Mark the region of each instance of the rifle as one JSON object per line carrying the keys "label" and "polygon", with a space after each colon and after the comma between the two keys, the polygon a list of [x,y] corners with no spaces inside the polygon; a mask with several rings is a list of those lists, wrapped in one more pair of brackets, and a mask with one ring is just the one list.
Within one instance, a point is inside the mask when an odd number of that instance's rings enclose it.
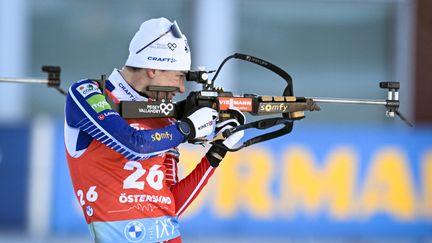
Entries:
{"label": "rifle", "polygon": [[[236,151],[248,146],[282,136],[291,132],[295,121],[305,118],[305,111],[320,111],[319,103],[361,104],[376,105],[383,105],[386,109],[386,116],[391,117],[399,116],[408,126],[413,126],[398,110],[400,104],[399,97],[400,82],[380,82],[379,87],[388,90],[387,100],[357,99],[323,98],[313,98],[294,96],[292,79],[289,74],[277,66],[265,60],[249,55],[236,53],[223,60],[211,80],[208,75],[216,71],[201,70],[188,72],[185,80],[202,84],[202,90],[190,92],[186,99],[176,103],[162,99],[153,101],[140,102],[132,101],[122,101],[118,106],[118,112],[125,119],[165,118],[170,117],[179,119],[190,110],[199,107],[209,107],[218,111],[220,120],[235,118],[229,108],[234,107],[253,116],[260,116],[277,114],[281,117],[264,118],[223,131],[222,136],[215,139],[223,139],[238,131],[254,128],[263,130],[278,126],[283,126],[275,131],[268,132],[246,140],[243,144],[228,151]],[[235,95],[229,91],[225,91],[221,88],[215,87],[215,81],[225,63],[233,58],[249,62],[265,68],[275,73],[285,80],[286,86],[281,96],[268,96],[252,94]],[[161,86],[148,86],[147,91],[166,92],[176,91],[177,87]],[[100,80],[102,88],[105,80]],[[194,143],[206,142],[198,140]]]}
{"label": "rifle", "polygon": [[[101,79],[94,79],[98,84],[107,100],[118,113],[125,119],[172,118],[180,119],[188,111],[197,107],[209,107],[218,111],[220,120],[235,118],[234,113],[230,112],[230,108],[234,107],[253,116],[260,116],[276,114],[281,117],[266,118],[244,124],[224,131],[216,140],[227,138],[235,132],[252,128],[264,130],[278,126],[283,126],[276,130],[264,133],[244,141],[241,145],[228,151],[236,151],[253,144],[259,143],[291,133],[295,121],[305,118],[305,111],[320,111],[319,103],[359,104],[364,105],[377,105],[384,106],[388,117],[398,116],[409,126],[413,126],[398,110],[400,104],[399,97],[400,82],[379,82],[379,87],[388,91],[387,99],[355,99],[333,98],[305,97],[294,96],[292,77],[279,67],[267,61],[250,55],[236,53],[224,59],[216,71],[207,71],[202,69],[197,71],[189,71],[186,77],[187,81],[202,84],[202,90],[190,92],[186,99],[177,103],[163,99],[151,101],[122,101],[118,104],[114,103],[107,94],[105,86],[106,76],[102,74]],[[215,81],[222,68],[227,61],[233,58],[249,62],[265,68],[277,74],[286,82],[286,86],[281,96],[270,96],[251,94],[235,95],[231,92],[214,86]],[[45,67],[49,75],[48,86],[54,87],[60,91],[59,85],[60,67]],[[146,91],[151,91],[159,93],[176,91],[178,87],[162,86],[149,86]],[[197,140],[192,143],[203,143],[208,142],[213,143],[215,140],[209,141]],[[211,80],[208,75],[216,72]]]}

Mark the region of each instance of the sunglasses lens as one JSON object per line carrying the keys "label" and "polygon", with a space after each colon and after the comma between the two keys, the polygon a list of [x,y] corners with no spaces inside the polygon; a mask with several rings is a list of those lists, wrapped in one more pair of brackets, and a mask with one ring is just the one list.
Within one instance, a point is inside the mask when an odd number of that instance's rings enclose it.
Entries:
{"label": "sunglasses lens", "polygon": [[171,27],[171,29],[170,29],[174,36],[174,37],[178,38],[182,38],[182,36],[183,36],[181,31],[176,21],[174,21]]}
{"label": "sunglasses lens", "polygon": [[136,52],[136,54],[138,54],[143,50],[161,38],[170,32],[172,32],[173,36],[176,38],[182,38],[183,36],[183,35],[176,21],[174,21],[169,30],[164,33],[148,44]]}

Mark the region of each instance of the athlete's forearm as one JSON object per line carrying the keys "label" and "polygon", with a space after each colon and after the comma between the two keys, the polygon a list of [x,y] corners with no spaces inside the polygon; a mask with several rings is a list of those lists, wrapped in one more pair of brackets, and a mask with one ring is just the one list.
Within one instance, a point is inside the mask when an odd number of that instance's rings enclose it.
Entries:
{"label": "athlete's forearm", "polygon": [[215,171],[215,168],[211,166],[206,157],[204,156],[201,161],[190,174],[176,184],[171,187],[171,190],[174,196],[176,205],[176,213],[179,217],[185,210],[199,194]]}
{"label": "athlete's forearm", "polygon": [[[66,104],[66,119],[67,125],[77,128],[111,148],[123,154],[128,158],[134,160],[142,159],[176,146],[183,142],[185,138],[179,131],[176,125],[171,125],[160,129],[142,130],[137,130],[131,127],[118,113],[111,109],[110,105],[106,102],[105,98],[95,84],[91,80],[86,80],[75,84],[69,89],[69,93]],[[160,139],[162,136],[167,136],[167,139]],[[88,90],[85,94],[83,90]]]}

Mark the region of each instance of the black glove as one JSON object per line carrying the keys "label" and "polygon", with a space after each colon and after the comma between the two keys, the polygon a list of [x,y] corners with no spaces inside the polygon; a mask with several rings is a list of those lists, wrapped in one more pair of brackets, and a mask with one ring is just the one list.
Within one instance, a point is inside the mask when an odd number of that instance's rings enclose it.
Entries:
{"label": "black glove", "polygon": [[[208,151],[206,154],[207,159],[212,167],[217,167],[222,160],[225,156],[228,151],[227,149],[221,148],[224,146],[217,146],[213,145]],[[218,143],[222,144],[221,141],[217,141],[214,143]]]}

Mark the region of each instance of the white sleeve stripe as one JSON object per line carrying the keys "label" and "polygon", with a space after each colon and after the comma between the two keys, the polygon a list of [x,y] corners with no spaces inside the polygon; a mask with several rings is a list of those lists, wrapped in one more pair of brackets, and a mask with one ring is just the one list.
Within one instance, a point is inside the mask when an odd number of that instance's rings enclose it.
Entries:
{"label": "white sleeve stripe", "polygon": [[103,137],[104,139],[105,135],[102,133],[100,132],[94,135],[94,136],[97,140],[101,141]]}
{"label": "white sleeve stripe", "polygon": [[[88,122],[79,126],[80,128],[84,128],[87,129],[93,126],[93,123],[92,125],[91,121]],[[90,120],[88,118],[85,119]]]}
{"label": "white sleeve stripe", "polygon": [[[84,124],[80,125],[80,127],[85,128],[87,128],[93,126],[93,125],[90,121]],[[88,121],[88,118],[87,119]]]}
{"label": "white sleeve stripe", "polygon": [[95,135],[101,133],[101,131],[99,130],[93,130],[92,132],[88,132],[88,134],[97,139],[99,138]]}
{"label": "white sleeve stripe", "polygon": [[100,131],[99,132],[94,135],[94,136],[98,136],[103,135],[101,136],[105,135]]}
{"label": "white sleeve stripe", "polygon": [[95,128],[93,127],[95,126],[90,126],[88,127],[83,128],[81,127],[79,128],[86,132],[89,133],[90,130]]}
{"label": "white sleeve stripe", "polygon": [[102,134],[103,136],[100,137],[100,140],[103,140],[105,141],[110,138],[106,138],[106,135]]}
{"label": "white sleeve stripe", "polygon": [[177,217],[184,211],[186,207],[194,197],[195,195],[202,186],[202,185],[206,179],[209,175],[209,173],[215,168],[210,166],[207,170],[204,175],[201,179],[198,184],[193,191],[189,196],[188,198],[182,206],[178,211],[177,213]]}
{"label": "white sleeve stripe", "polygon": [[172,165],[173,178],[175,183],[177,183],[176,178],[176,169],[175,171],[176,161],[173,159],[171,159]]}
{"label": "white sleeve stripe", "polygon": [[[87,125],[89,123],[91,123],[88,119],[84,119],[78,123],[77,126],[79,127]],[[86,123],[81,125],[79,124],[84,121],[85,121],[86,121]]]}
{"label": "white sleeve stripe", "polygon": [[[86,132],[89,133],[91,133],[95,131],[99,131],[100,133],[100,129],[96,128],[98,127],[93,128],[94,126],[90,126],[92,127],[88,127],[88,128],[84,130],[87,130]],[[92,128],[94,129],[90,131],[88,131],[88,130],[93,129]]]}

